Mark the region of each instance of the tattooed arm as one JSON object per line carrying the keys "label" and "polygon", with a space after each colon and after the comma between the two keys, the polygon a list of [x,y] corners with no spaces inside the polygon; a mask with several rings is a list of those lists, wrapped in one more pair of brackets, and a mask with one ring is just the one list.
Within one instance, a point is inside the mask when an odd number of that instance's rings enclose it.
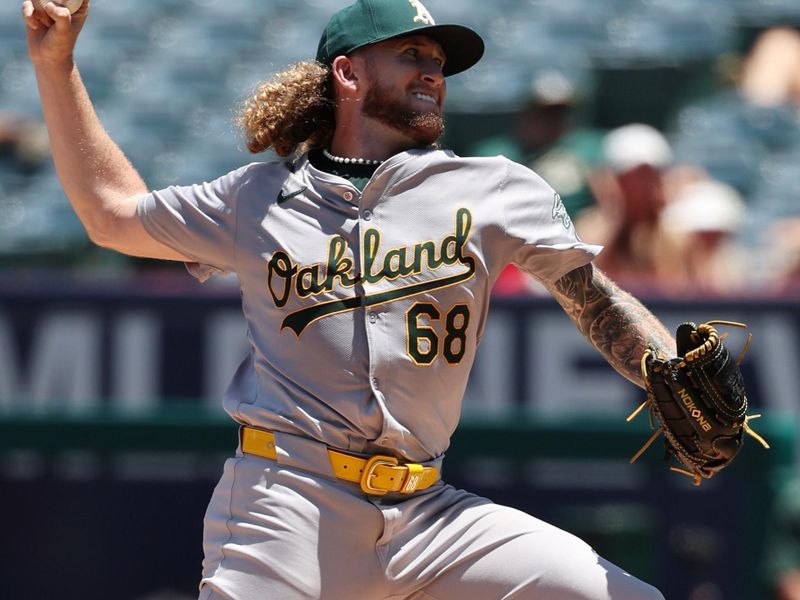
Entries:
{"label": "tattooed arm", "polygon": [[573,321],[581,332],[618,372],[636,385],[643,387],[640,368],[641,358],[646,348],[650,347],[667,356],[676,356],[675,341],[660,321],[636,299],[621,289],[601,271],[589,263],[568,273],[552,285],[549,290]]}

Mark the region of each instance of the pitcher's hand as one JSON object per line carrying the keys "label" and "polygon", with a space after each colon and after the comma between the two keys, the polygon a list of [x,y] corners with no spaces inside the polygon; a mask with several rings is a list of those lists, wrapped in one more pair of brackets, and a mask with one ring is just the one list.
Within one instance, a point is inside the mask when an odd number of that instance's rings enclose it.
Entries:
{"label": "pitcher's hand", "polygon": [[74,49],[79,34],[88,15],[90,0],[85,0],[80,8],[72,15],[66,7],[59,6],[52,2],[46,3],[44,12],[36,11],[32,0],[25,0],[22,5],[23,17],[27,26],[27,38],[29,55],[32,62],[36,65],[48,65],[67,64],[72,62]]}

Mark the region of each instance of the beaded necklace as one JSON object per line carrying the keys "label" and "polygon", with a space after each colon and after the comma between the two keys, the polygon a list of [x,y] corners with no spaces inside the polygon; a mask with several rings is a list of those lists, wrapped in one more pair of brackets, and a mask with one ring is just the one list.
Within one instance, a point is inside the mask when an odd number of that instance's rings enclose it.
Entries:
{"label": "beaded necklace", "polygon": [[341,164],[353,164],[362,165],[377,166],[385,161],[360,158],[341,157],[331,154],[327,149],[323,149],[322,152],[325,157],[333,162]]}

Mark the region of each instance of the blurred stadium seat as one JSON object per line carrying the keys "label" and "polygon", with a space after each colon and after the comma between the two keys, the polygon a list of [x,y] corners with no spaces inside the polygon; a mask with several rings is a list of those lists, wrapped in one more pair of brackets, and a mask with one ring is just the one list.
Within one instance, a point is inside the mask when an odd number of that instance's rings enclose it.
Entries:
{"label": "blurred stadium seat", "polygon": [[800,24],[800,4],[794,0],[729,0],[732,7],[735,11],[739,20],[744,24],[762,27],[780,23],[787,24]]}
{"label": "blurred stadium seat", "polygon": [[759,165],[759,177],[752,195],[751,204],[753,211],[754,219],[771,220],[787,217],[800,217],[800,168],[800,143],[796,143],[795,146],[778,153],[774,153],[765,158]]}
{"label": "blurred stadium seat", "polygon": [[[314,56],[319,33],[329,15],[343,4],[342,0],[273,0],[255,3],[249,0],[94,0],[92,13],[75,52],[85,81],[105,124],[152,187],[208,179],[255,159],[243,151],[232,121],[235,106],[262,79],[287,64]],[[485,59],[476,69],[449,79],[449,106],[456,129],[472,119],[475,126],[466,131],[450,131],[449,139],[466,145],[470,135],[482,135],[501,126],[502,119],[528,97],[532,74],[547,68],[569,73],[597,126],[608,127],[636,120],[662,125],[693,77],[708,75],[707,65],[722,53],[737,51],[743,28],[775,22],[800,22],[800,4],[793,0],[501,0],[496,2],[429,0],[425,3],[440,23],[462,22],[482,32],[487,44]],[[765,153],[786,149],[799,134],[796,114],[736,105],[730,98],[717,98],[711,103],[688,106],[678,117],[673,137],[679,157],[705,165],[719,178],[747,191],[753,169]],[[24,26],[19,16],[19,1],[0,2],[0,110],[39,117],[38,91],[26,53]],[[30,175],[18,174],[6,163],[0,170],[0,185],[6,190],[37,189],[37,194],[59,191],[53,171]],[[42,228],[54,221],[43,219]]]}
{"label": "blurred stadium seat", "polygon": [[38,178],[30,185],[5,193],[1,203],[3,218],[0,224],[0,255],[10,259],[15,257],[24,258],[30,255],[49,255],[69,253],[87,246],[88,240],[82,226],[68,204],[55,173],[49,173]]}
{"label": "blurred stadium seat", "polygon": [[757,184],[760,164],[772,153],[782,152],[794,146],[800,138],[800,124],[794,110],[787,106],[761,107],[748,103],[735,89],[716,94],[709,98],[687,105],[678,113],[671,136],[679,160],[704,166],[717,178],[737,187],[743,194],[750,195]]}
{"label": "blurred stadium seat", "polygon": [[797,167],[800,162],[800,143],[796,143],[794,147],[765,156],[759,164],[748,207],[748,217],[744,223],[741,238],[755,260],[757,272],[753,274],[753,282],[757,283],[761,279],[782,279],[781,269],[791,269],[797,262],[797,230],[792,224],[785,232],[779,233],[783,224],[787,223],[791,224],[800,219],[800,171]]}

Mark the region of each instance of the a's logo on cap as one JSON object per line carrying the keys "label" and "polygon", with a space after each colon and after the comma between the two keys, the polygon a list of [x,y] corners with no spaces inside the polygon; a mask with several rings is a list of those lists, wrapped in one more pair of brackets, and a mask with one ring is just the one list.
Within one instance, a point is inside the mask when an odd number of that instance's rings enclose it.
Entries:
{"label": "a's logo on cap", "polygon": [[423,23],[427,25],[435,25],[435,22],[433,18],[430,13],[421,2],[420,0],[409,0],[409,3],[416,9],[417,13],[413,20],[415,23],[419,22]]}

